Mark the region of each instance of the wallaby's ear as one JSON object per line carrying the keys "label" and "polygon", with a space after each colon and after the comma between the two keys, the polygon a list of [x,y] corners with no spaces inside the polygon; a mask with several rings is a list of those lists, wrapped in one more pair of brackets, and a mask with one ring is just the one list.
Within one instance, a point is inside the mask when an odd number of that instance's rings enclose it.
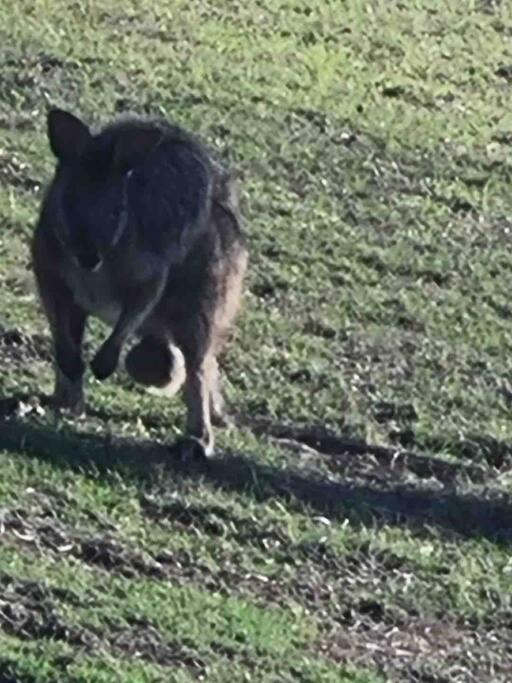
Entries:
{"label": "wallaby's ear", "polygon": [[60,160],[73,159],[80,157],[91,137],[89,129],[82,121],[73,115],[63,110],[57,109],[51,109],[48,114],[47,121],[48,137],[51,149],[55,156]]}
{"label": "wallaby's ear", "polygon": [[156,128],[140,126],[138,127],[128,128],[119,133],[115,146],[114,153],[114,162],[117,167],[124,171],[130,170],[140,165],[157,145],[160,141],[162,137],[162,132]]}

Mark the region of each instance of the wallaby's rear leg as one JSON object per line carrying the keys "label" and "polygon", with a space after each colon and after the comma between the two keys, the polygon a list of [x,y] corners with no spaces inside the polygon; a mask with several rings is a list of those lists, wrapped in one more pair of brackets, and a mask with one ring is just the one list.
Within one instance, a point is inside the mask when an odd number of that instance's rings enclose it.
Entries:
{"label": "wallaby's rear leg", "polygon": [[214,451],[214,438],[211,420],[211,392],[215,359],[210,353],[198,360],[185,355],[187,366],[187,374],[185,386],[185,396],[187,408],[186,429],[185,436],[179,444],[179,456],[184,460],[210,457]]}
{"label": "wallaby's rear leg", "polygon": [[185,395],[187,407],[186,435],[176,446],[182,459],[192,459],[203,458],[213,453],[213,435],[210,414],[212,402],[212,388],[215,384],[217,371],[215,358],[210,353],[203,357],[197,351],[194,344],[190,344],[191,335],[184,347],[185,354],[176,346],[163,339],[150,336],[145,337],[132,348],[127,355],[125,362],[126,369],[133,380],[145,386],[158,388],[167,395],[172,395],[178,391],[185,381]]}
{"label": "wallaby's rear leg", "polygon": [[85,312],[74,300],[70,291],[64,283],[39,264],[36,258],[34,266],[37,284],[42,304],[49,322],[53,341],[54,352],[55,382],[53,400],[56,407],[66,409],[73,413],[78,415],[83,413],[85,408],[83,390],[84,363],[82,359],[82,343],[87,316]]}
{"label": "wallaby's rear leg", "polygon": [[215,373],[215,364],[214,347],[210,325],[211,316],[198,314],[176,326],[173,331],[176,344],[183,353],[186,371],[185,390],[185,398],[187,410],[186,424],[184,437],[175,446],[180,458],[187,460],[201,459],[213,455],[214,441],[211,419],[211,394]]}
{"label": "wallaby's rear leg", "polygon": [[220,380],[220,374],[218,362],[214,357],[212,365],[210,396],[210,405],[212,425],[219,427],[226,427],[233,424],[233,417],[226,411],[226,407]]}

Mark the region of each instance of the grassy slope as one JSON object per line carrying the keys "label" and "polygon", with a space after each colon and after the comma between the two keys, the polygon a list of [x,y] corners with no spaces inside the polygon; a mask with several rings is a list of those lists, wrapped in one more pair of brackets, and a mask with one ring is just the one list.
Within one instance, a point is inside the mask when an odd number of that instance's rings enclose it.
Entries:
{"label": "grassy slope", "polygon": [[[512,662],[510,619],[512,590],[510,468],[512,462],[510,288],[511,142],[512,18],[505,2],[345,2],[266,0],[256,3],[212,2],[124,2],[0,2],[0,345],[2,397],[51,388],[47,332],[33,296],[26,249],[42,184],[53,164],[43,135],[46,103],[65,105],[96,121],[126,109],[164,114],[198,131],[244,171],[252,264],[246,308],[224,361],[227,395],[243,427],[219,433],[220,456],[205,470],[183,470],[150,444],[177,434],[184,413],[180,402],[166,404],[131,387],[122,374],[104,385],[89,381],[90,418],[80,424],[52,417],[2,400],[0,483],[0,679],[20,681],[188,681],[203,676],[212,681],[505,681]],[[338,439],[316,438],[330,428]],[[411,451],[393,458],[397,444]]]}

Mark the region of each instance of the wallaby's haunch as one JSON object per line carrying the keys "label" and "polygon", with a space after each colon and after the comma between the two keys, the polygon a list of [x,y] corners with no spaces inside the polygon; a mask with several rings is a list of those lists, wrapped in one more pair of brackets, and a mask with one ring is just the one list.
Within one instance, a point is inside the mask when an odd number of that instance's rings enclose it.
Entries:
{"label": "wallaby's haunch", "polygon": [[223,405],[219,384],[217,356],[239,308],[247,262],[247,252],[241,228],[236,180],[212,159],[203,146],[188,133],[165,122],[132,118],[118,120],[94,135],[77,117],[61,110],[51,110],[48,116],[48,138],[57,162],[56,171],[44,199],[32,243],[33,264],[40,297],[51,328],[55,359],[55,381],[54,402],[78,414],[84,410],[82,341],[87,318],[90,314],[112,325],[112,331],[92,360],[91,367],[97,379],[105,379],[116,370],[123,345],[134,334],[139,340],[126,356],[125,367],[135,381],[174,393],[185,383],[187,418],[185,438],[179,443],[182,457],[213,454],[212,419],[222,419]]}

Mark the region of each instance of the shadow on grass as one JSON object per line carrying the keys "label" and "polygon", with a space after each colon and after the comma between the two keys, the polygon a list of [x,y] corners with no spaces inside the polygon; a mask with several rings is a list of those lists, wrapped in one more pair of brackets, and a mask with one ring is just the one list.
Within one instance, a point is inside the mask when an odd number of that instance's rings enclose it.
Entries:
{"label": "shadow on grass", "polygon": [[[305,505],[314,513],[338,520],[348,519],[352,525],[404,525],[419,533],[431,533],[432,528],[451,537],[482,538],[504,545],[512,545],[512,502],[510,498],[488,499],[471,494],[463,494],[450,490],[428,490],[397,482],[367,482],[347,476],[344,481],[334,481],[321,476],[311,469],[287,468],[262,464],[241,453],[223,453],[206,462],[184,463],[175,458],[167,446],[147,441],[77,432],[67,427],[61,432],[39,420],[14,417],[0,420],[0,448],[43,460],[58,467],[75,469],[95,476],[116,473],[131,479],[143,486],[152,482],[157,472],[165,471],[176,478],[197,478],[223,490],[240,492],[261,501],[278,498],[291,509],[298,509]],[[1,404],[15,399],[2,399]]]}

